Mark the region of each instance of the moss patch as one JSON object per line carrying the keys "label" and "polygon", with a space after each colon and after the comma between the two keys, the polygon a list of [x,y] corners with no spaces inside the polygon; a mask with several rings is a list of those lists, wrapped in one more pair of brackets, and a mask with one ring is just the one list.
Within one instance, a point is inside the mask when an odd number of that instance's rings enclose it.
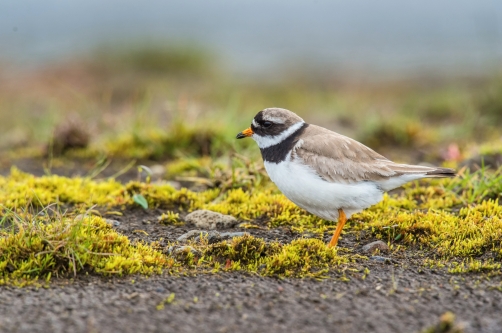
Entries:
{"label": "moss patch", "polygon": [[[241,220],[256,221],[271,228],[284,227],[299,233],[307,232],[321,237],[335,227],[335,223],[318,218],[297,207],[268,182],[249,187],[227,188],[216,187],[196,193],[185,188],[176,190],[170,186],[136,182],[122,184],[112,180],[96,181],[89,179],[52,176],[36,177],[13,169],[9,176],[0,178],[0,197],[4,210],[4,221],[17,221],[15,229],[3,229],[2,262],[5,279],[35,276],[44,277],[83,270],[106,274],[150,273],[175,264],[174,257],[160,255],[153,244],[130,244],[127,238],[116,233],[100,217],[88,217],[79,221],[67,214],[55,220],[30,214],[26,211],[38,211],[54,203],[68,205],[74,209],[87,209],[95,205],[108,209],[120,210],[137,205],[132,198],[139,193],[148,201],[149,207],[165,207],[170,211],[161,216],[159,222],[174,225],[181,223],[179,216],[189,211],[206,209],[234,216]],[[451,273],[500,272],[500,261],[502,257],[502,209],[498,202],[502,192],[501,185],[501,169],[494,172],[483,170],[473,173],[465,172],[455,179],[410,184],[400,194],[386,195],[382,202],[354,216],[345,231],[358,233],[364,230],[396,247],[416,247],[426,249],[433,257],[423,261],[424,265],[444,267]],[[185,270],[241,270],[264,275],[283,276],[324,276],[330,268],[350,263],[350,256],[339,256],[335,250],[329,250],[320,239],[300,239],[287,244],[276,242],[267,243],[261,239],[246,236],[211,245],[194,245],[196,251],[187,250],[178,266],[185,266]],[[48,239],[54,239],[52,246]]]}
{"label": "moss patch", "polygon": [[210,126],[189,127],[184,123],[176,123],[168,128],[164,128],[160,129],[150,128],[143,130],[135,130],[118,136],[102,145],[93,148],[101,153],[113,156],[130,158],[151,159],[157,160],[164,158],[172,158],[178,154],[193,156],[204,156],[220,154],[224,148],[229,149],[228,144],[224,144],[225,139],[221,136],[218,125]]}
{"label": "moss patch", "polygon": [[235,270],[240,270],[257,273],[267,276],[294,277],[321,277],[327,274],[331,267],[338,267],[349,262],[348,256],[339,256],[336,249],[328,248],[322,241],[315,239],[297,239],[288,244],[283,244],[276,242],[267,243],[261,239],[251,236],[237,237],[230,241],[226,241],[211,245],[204,249],[202,262],[208,262],[214,269]]}
{"label": "moss patch", "polygon": [[168,267],[169,259],[150,245],[139,243],[131,244],[128,238],[118,233],[99,216],[79,216],[75,217],[57,216],[51,219],[44,214],[40,214],[31,217],[26,213],[24,217],[5,210],[2,219],[3,225],[0,231],[0,284],[13,283],[20,285],[32,282],[40,278],[49,281],[52,276],[71,276],[81,272],[93,272],[106,275],[119,275],[139,273],[144,274],[160,273],[162,268]]}

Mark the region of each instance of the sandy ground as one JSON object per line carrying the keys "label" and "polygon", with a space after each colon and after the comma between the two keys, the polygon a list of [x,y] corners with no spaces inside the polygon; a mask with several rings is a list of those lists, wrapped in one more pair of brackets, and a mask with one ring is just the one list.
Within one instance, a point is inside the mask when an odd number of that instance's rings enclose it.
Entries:
{"label": "sandy ground", "polygon": [[[431,272],[418,274],[412,269],[377,267],[383,264],[368,264],[372,272],[365,281],[355,280],[344,282],[330,279],[321,281],[290,279],[282,280],[237,273],[183,277],[158,276],[147,279],[137,277],[134,283],[132,278],[116,279],[85,278],[66,283],[60,282],[47,289],[1,287],[0,301],[0,332],[251,332],[416,332],[437,322],[440,315],[446,311],[453,311],[467,332],[502,332],[502,292],[490,289],[489,281],[480,284],[470,281],[462,281],[455,285],[450,284],[451,277]],[[162,309],[157,307],[174,292],[174,300]]]}

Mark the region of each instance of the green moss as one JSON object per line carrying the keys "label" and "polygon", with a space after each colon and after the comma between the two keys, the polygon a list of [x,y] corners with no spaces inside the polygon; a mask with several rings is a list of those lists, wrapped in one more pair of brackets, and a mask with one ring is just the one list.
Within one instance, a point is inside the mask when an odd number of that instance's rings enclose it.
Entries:
{"label": "green moss", "polygon": [[422,245],[435,250],[438,255],[451,257],[460,256],[471,256],[483,254],[487,251],[499,251],[502,240],[502,210],[497,201],[489,200],[470,207],[462,208],[457,214],[442,210],[436,210],[420,211],[416,210],[408,211],[401,211],[397,209],[380,210],[378,206],[385,206],[388,199],[384,199],[382,203],[373,208],[354,217],[354,219],[364,221],[363,229],[369,229],[378,237],[391,242],[398,242],[410,245]]}
{"label": "green moss", "polygon": [[175,213],[171,211],[166,211],[168,212],[164,213],[158,218],[159,222],[160,223],[166,225],[181,225],[185,224],[183,222],[179,220],[179,213]]}
{"label": "green moss", "polygon": [[464,259],[461,263],[454,262],[449,265],[448,272],[453,274],[472,273],[487,273],[491,275],[492,273],[500,274],[502,266],[501,262],[496,262],[492,260],[479,260],[470,258],[468,259]]}
{"label": "green moss", "polygon": [[463,333],[464,331],[463,326],[459,324],[456,324],[455,315],[451,312],[446,312],[439,318],[439,322],[432,326],[421,331],[421,333]]}
{"label": "green moss", "polygon": [[272,254],[278,249],[272,245],[266,243],[264,240],[250,236],[243,236],[241,237],[237,237],[228,242],[226,241],[217,243],[209,246],[204,252],[205,255],[216,261],[224,264],[227,260],[234,261],[238,261],[240,265],[247,265],[256,266],[252,264],[255,264],[264,256]]}
{"label": "green moss", "polygon": [[498,139],[493,141],[487,142],[479,146],[479,154],[482,156],[498,155],[502,154],[502,140]]}
{"label": "green moss", "polygon": [[[501,170],[493,172],[482,170],[475,173],[464,173],[457,178],[427,182],[427,186],[417,183],[406,186],[402,193],[384,197],[381,203],[353,216],[345,232],[365,230],[393,245],[412,246],[431,250],[442,261],[475,259],[479,256],[489,254],[496,258],[502,257],[502,209],[499,203]],[[22,212],[27,205],[45,207],[53,203],[68,204],[88,208],[94,205],[123,208],[135,205],[132,196],[139,193],[146,198],[150,207],[162,207],[177,211],[192,211],[198,209],[206,209],[234,216],[242,220],[266,222],[269,227],[287,227],[300,234],[306,233],[318,235],[320,239],[324,233],[334,228],[336,224],[316,217],[299,208],[287,199],[269,182],[247,188],[243,187],[229,189],[215,188],[200,192],[193,192],[186,189],[176,190],[170,186],[133,182],[124,185],[112,180],[98,181],[82,178],[73,179],[55,176],[35,177],[13,169],[9,177],[0,177],[0,199],[6,209]],[[268,243],[252,238],[246,238],[199,249],[212,263],[267,275],[296,276],[325,272],[326,265],[346,261],[333,253],[324,251],[325,245],[318,239],[303,239],[284,245],[277,243]],[[482,270],[496,270],[498,266],[483,262],[476,262],[459,268],[448,266],[451,272],[464,272]],[[180,223],[176,214],[172,212],[161,218],[161,222],[172,224]],[[194,255],[188,266],[197,266],[200,259]]]}
{"label": "green moss", "polygon": [[83,204],[90,206],[94,204],[101,205],[118,205],[131,202],[129,197],[124,195],[124,186],[118,182],[113,180],[98,182],[84,178],[69,178],[54,175],[50,176],[36,177],[13,168],[8,177],[0,177],[0,201],[4,207],[12,209],[19,208],[23,208],[29,205],[44,207],[53,203],[59,203]]}
{"label": "green moss", "polygon": [[52,276],[62,277],[75,275],[80,272],[93,272],[106,275],[119,275],[139,273],[144,274],[160,273],[162,269],[169,265],[169,259],[152,247],[141,243],[131,244],[127,237],[119,234],[101,218],[96,216],[82,216],[72,217],[60,215],[52,219],[40,214],[32,217],[27,214],[23,216],[4,210],[3,215],[3,222],[9,221],[9,226],[0,229],[0,284],[13,283],[21,285],[27,283],[33,282],[40,278],[49,281]]}
{"label": "green moss", "polygon": [[202,262],[208,263],[218,269],[246,271],[257,273],[267,276],[292,277],[322,277],[329,271],[330,267],[338,267],[349,262],[348,258],[337,255],[336,249],[328,248],[322,241],[314,239],[301,239],[295,240],[288,244],[283,244],[276,242],[267,243],[262,239],[251,236],[235,237],[231,242],[225,241],[208,246],[204,251],[204,258]]}
{"label": "green moss", "polygon": [[347,257],[342,257],[337,255],[336,249],[328,248],[323,241],[315,239],[300,239],[292,241],[290,244],[285,245],[282,250],[267,260],[266,265],[267,274],[273,275],[290,276],[321,276],[327,273],[330,267],[335,266],[339,266],[348,262]]}
{"label": "green moss", "polygon": [[189,126],[181,122],[177,122],[166,128],[159,128],[151,127],[137,130],[133,130],[114,137],[103,145],[95,146],[93,149],[100,153],[116,157],[130,158],[149,159],[157,160],[161,159],[172,158],[176,156],[204,156],[221,154],[225,150],[229,150],[228,139],[222,136],[220,126],[216,124],[211,125]]}

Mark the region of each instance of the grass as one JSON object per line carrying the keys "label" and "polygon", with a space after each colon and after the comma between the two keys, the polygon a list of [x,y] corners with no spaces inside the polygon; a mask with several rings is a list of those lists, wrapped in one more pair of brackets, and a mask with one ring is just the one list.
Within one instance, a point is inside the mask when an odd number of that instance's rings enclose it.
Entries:
{"label": "grass", "polygon": [[215,65],[214,57],[208,52],[202,48],[191,45],[169,45],[163,46],[144,44],[136,44],[113,49],[100,49],[95,56],[100,58],[100,65],[109,70],[117,71],[138,72],[142,74],[155,75],[168,75],[195,76],[197,77],[209,75],[214,69]]}

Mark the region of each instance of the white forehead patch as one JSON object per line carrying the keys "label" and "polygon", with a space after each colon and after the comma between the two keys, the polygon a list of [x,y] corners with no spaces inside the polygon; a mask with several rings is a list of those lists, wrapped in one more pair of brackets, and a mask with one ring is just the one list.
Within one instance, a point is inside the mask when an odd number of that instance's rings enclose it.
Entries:
{"label": "white forehead patch", "polygon": [[258,127],[258,125],[256,121],[255,120],[254,118],[252,121],[252,125],[256,127]]}

